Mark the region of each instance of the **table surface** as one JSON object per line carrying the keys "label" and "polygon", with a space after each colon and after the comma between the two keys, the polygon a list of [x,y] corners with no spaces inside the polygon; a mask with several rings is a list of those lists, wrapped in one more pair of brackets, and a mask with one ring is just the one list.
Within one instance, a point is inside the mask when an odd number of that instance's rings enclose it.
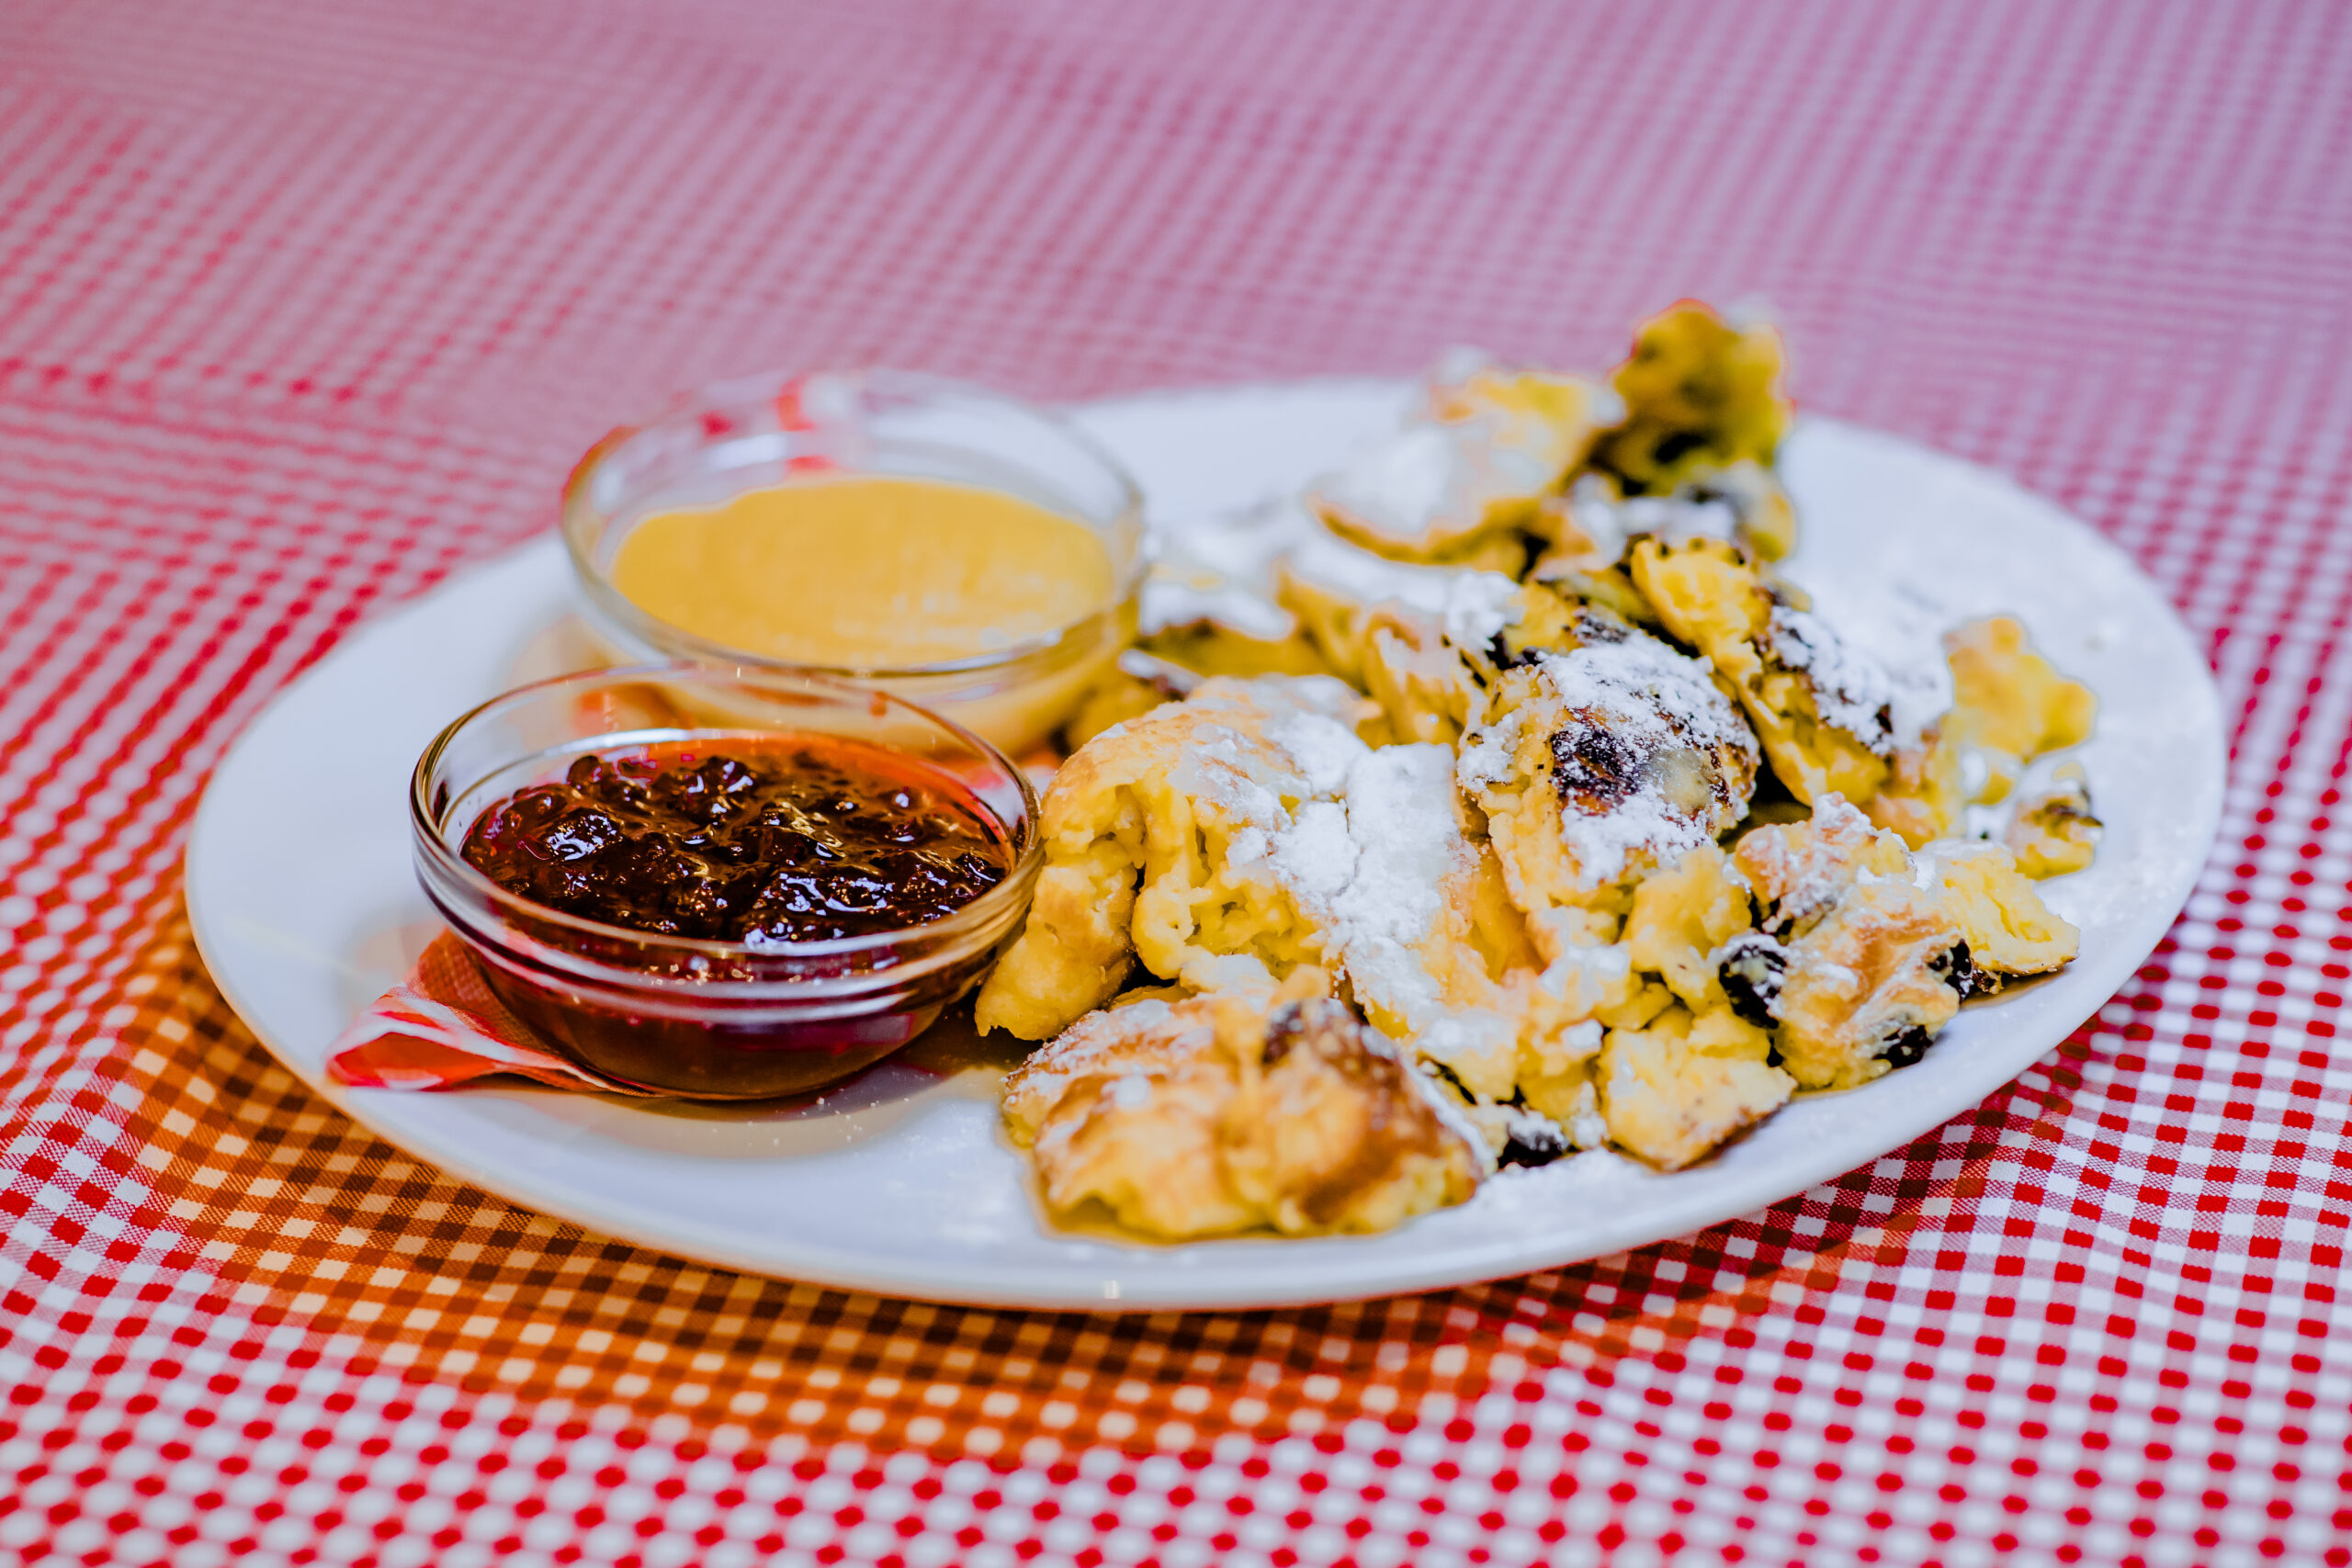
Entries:
{"label": "table surface", "polygon": [[[2351,1066],[2333,1055],[2352,939],[2352,825],[2338,811],[2352,740],[2352,8],[2313,4],[1564,5],[852,3],[14,0],[0,28],[0,1557],[135,1562],[1510,1563],[1625,1559],[2346,1562],[2352,1534],[2352,1315],[2337,1297],[2352,1195]],[[466,1189],[371,1139],[277,1069],[223,1005],[192,956],[178,897],[178,852],[205,774],[254,709],[360,618],[545,525],[571,456],[673,386],[766,366],[899,362],[1063,398],[1222,379],[1411,369],[1460,341],[1566,366],[1610,363],[1636,317],[1681,295],[1766,303],[1791,332],[1799,400],[1986,462],[2078,511],[2140,559],[2210,649],[2234,728],[2222,842],[2165,946],[2063,1048],[1968,1115],[1838,1182],[1677,1243],[1481,1288],[1304,1312],[1119,1318],[944,1310],[725,1273],[577,1232]]]}

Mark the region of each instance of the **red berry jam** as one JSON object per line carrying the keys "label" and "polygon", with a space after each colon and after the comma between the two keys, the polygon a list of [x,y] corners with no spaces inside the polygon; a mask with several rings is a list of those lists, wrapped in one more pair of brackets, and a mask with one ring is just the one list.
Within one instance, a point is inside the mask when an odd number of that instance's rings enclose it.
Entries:
{"label": "red berry jam", "polygon": [[881,749],[815,736],[763,740],[679,741],[578,757],[560,782],[527,787],[488,807],[462,842],[463,859],[509,892],[575,916],[657,935],[740,943],[756,952],[903,930],[945,918],[1004,879],[1013,856],[1001,830],[940,776]]}

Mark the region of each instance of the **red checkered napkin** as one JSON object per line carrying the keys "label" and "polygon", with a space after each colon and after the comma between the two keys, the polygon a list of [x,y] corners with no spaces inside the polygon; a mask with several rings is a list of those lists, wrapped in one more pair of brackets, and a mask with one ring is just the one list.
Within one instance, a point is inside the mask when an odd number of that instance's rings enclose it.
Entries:
{"label": "red checkered napkin", "polygon": [[494,1075],[518,1075],[548,1087],[643,1097],[652,1092],[611,1079],[570,1061],[504,1006],[490,988],[460,941],[445,930],[428,945],[407,977],[385,992],[329,1047],[328,1073],[337,1082],[356,1087],[423,1090],[445,1089]]}

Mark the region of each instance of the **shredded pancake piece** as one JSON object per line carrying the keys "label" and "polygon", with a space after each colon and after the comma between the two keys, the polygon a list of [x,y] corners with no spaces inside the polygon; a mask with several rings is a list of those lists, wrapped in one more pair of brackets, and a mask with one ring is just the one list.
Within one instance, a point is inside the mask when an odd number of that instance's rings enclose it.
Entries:
{"label": "shredded pancake piece", "polygon": [[1766,1014],[1777,1027],[1778,1048],[1789,1072],[1806,1088],[1847,1087],[1867,1081],[1914,1056],[1957,1011],[1964,994],[1968,958],[1961,931],[1932,889],[1915,882],[1911,859],[1898,836],[1874,828],[1860,812],[1833,794],[1816,802],[1811,821],[1756,829],[1742,838],[1733,859],[1764,908],[1763,941],[1749,938],[1731,952],[1720,980],[1751,1012]]}
{"label": "shredded pancake piece", "polygon": [[1318,951],[1288,894],[1261,874],[1226,875],[1235,842],[1262,845],[1306,801],[1336,798],[1354,761],[1367,750],[1353,728],[1376,716],[1372,705],[1335,680],[1318,677],[1264,677],[1252,681],[1210,680],[1185,701],[1159,707],[1097,735],[1059,770],[1041,802],[1040,823],[1046,863],[1024,929],[984,984],[975,1008],[978,1025],[1030,1039],[1046,1039],[1115,994],[1137,954],[1155,975],[1210,988],[1217,957],[1238,955],[1249,973],[1279,980]]}
{"label": "shredded pancake piece", "polygon": [[1716,676],[1745,709],[1775,774],[1804,803],[1834,792],[1850,800],[1869,800],[1886,780],[1895,746],[1889,709],[1893,682],[1864,653],[1844,644],[1826,623],[1787,602],[1733,546],[1704,538],[1676,546],[1644,538],[1632,550],[1633,576],[1668,629],[1708,659]]}
{"label": "shredded pancake piece", "polygon": [[1611,1139],[1666,1170],[1677,1169],[1694,1162],[1786,1102],[1795,1087],[1790,1074],[1770,1063],[1771,1041],[1767,1033],[1723,1006],[1696,1015],[1676,1005],[1642,1028],[1610,1031],[1599,1066],[1600,1099]]}
{"label": "shredded pancake piece", "polygon": [[1376,553],[1402,560],[1518,568],[1525,557],[1514,536],[1532,522],[1543,502],[1587,456],[1599,427],[1617,414],[1617,400],[1604,389],[1580,378],[1479,366],[1460,371],[1442,370],[1425,409],[1387,442],[1309,489],[1308,502],[1333,532]]}
{"label": "shredded pancake piece", "polygon": [[1014,1141],[1032,1151],[1049,1211],[1067,1217],[1097,1201],[1120,1225],[1160,1239],[1180,1240],[1265,1227],[1288,1235],[1376,1231],[1468,1197],[1482,1177],[1481,1151],[1396,1051],[1337,1001],[1308,998],[1254,1007],[1235,998],[1148,998],[1090,1014],[1017,1068],[1005,1082],[1004,1114]]}
{"label": "shredded pancake piece", "polygon": [[2087,782],[2078,764],[2059,769],[2048,785],[2018,800],[2002,836],[2002,844],[2010,851],[2022,875],[2042,880],[2083,869],[2093,862],[2103,825],[2092,810]]}
{"label": "shredded pancake piece", "polygon": [[1594,447],[1595,467],[1618,478],[1628,493],[1667,494],[1696,474],[1745,462],[1770,464],[1792,413],[1779,388],[1783,357],[1779,334],[1767,324],[1734,325],[1699,301],[1684,301],[1640,324],[1632,357],[1615,372],[1611,381],[1626,410],[1623,422],[1603,434]]}
{"label": "shredded pancake piece", "polygon": [[1668,864],[1732,826],[1747,812],[1758,761],[1755,738],[1736,710],[1715,687],[1705,666],[1600,610],[1579,611],[1559,650],[1538,651],[1498,677],[1480,719],[1464,735],[1458,774],[1464,787],[1485,813],[1514,897],[1532,919],[1555,906],[1592,904],[1633,877]]}
{"label": "shredded pancake piece", "polygon": [[1783,1064],[1807,1088],[1849,1088],[1917,1058],[1970,993],[1996,987],[2010,976],[2046,972],[2072,960],[2078,938],[2074,927],[2049,911],[2002,847],[1948,842],[1915,858],[1894,832],[1877,829],[1840,797],[1817,800],[1810,821],[1754,829],[1741,839],[1732,860],[1764,911],[1759,930],[1731,938],[1716,953],[1717,980],[1735,1010],[1752,1021],[1771,1024]]}

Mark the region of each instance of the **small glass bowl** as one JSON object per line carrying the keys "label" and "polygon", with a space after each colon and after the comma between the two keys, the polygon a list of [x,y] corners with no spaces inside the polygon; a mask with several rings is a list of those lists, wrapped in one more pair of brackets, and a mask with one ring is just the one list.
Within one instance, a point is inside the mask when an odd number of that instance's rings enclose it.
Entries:
{"label": "small glass bowl", "polygon": [[[456,719],[424,752],[413,778],[411,803],[416,866],[426,894],[469,949],[490,988],[519,1017],[585,1066],[636,1087],[691,1099],[755,1099],[805,1092],[857,1072],[915,1037],[978,981],[1019,930],[1041,865],[1035,792],[1019,767],[978,736],[892,695],[819,679],[672,664],[570,675],[515,689]],[[459,848],[482,809],[525,787],[558,780],[581,755],[667,741],[774,740],[796,736],[834,738],[885,748],[926,768],[1001,829],[1014,862],[1005,879],[949,916],[926,924],[866,936],[764,947],[660,935],[583,919],[509,892],[462,860]]]}
{"label": "small glass bowl", "polygon": [[[953,380],[917,373],[869,369],[739,378],[688,392],[648,422],[611,433],[584,457],[565,483],[561,526],[594,632],[622,662],[680,659],[766,672],[818,675],[877,687],[931,708],[1018,756],[1051,735],[1136,634],[1138,590],[1148,565],[1140,492],[1120,464],[1066,420],[1020,400]],[[616,588],[610,575],[621,547],[639,524],[658,513],[719,506],[735,495],[802,479],[863,475],[929,479],[1006,491],[1087,526],[1105,547],[1114,573],[1112,598],[1102,609],[1044,636],[953,661],[856,669],[795,663],[718,644],[650,615]]]}

